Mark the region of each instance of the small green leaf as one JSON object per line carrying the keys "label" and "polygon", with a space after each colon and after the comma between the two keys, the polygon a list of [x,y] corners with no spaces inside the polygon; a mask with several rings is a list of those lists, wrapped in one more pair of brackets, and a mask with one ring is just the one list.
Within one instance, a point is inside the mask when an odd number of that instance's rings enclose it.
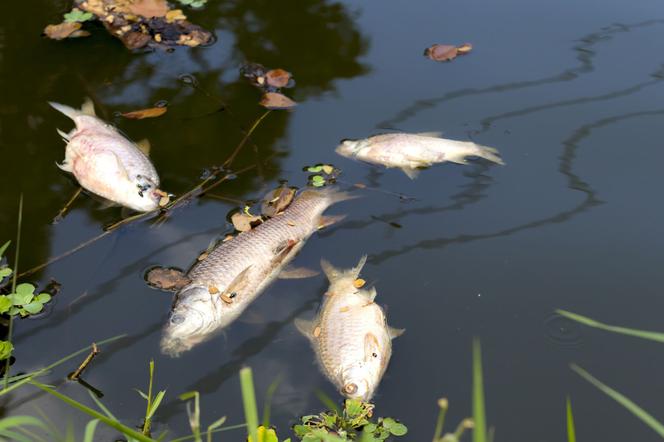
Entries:
{"label": "small green leaf", "polygon": [[0,279],[4,278],[11,275],[12,273],[12,269],[8,267],[3,267],[5,268],[0,268]]}
{"label": "small green leaf", "polygon": [[37,295],[36,300],[43,304],[47,303],[48,302],[52,299],[52,296],[48,293],[39,293],[41,294]]}
{"label": "small green leaf", "polygon": [[43,310],[43,304],[38,301],[34,301],[30,303],[23,306],[23,310],[30,314],[34,314],[38,313]]}
{"label": "small green leaf", "polygon": [[12,306],[9,311],[9,314],[12,316],[17,315],[20,311],[20,309],[18,307],[14,306]]}
{"label": "small green leaf", "polygon": [[306,169],[308,172],[317,173],[322,171],[323,169],[323,165],[320,165],[316,166],[310,166]]}
{"label": "small green leaf", "polygon": [[324,177],[320,175],[315,175],[311,178],[312,184],[313,186],[318,187],[324,186],[326,181]]}
{"label": "small green leaf", "polygon": [[1,246],[0,247],[0,258],[3,257],[5,252],[9,245],[10,245],[11,241],[7,241]]}
{"label": "small green leaf", "polygon": [[382,422],[383,427],[393,435],[398,436],[404,436],[407,432],[407,427],[391,418],[384,418]]}
{"label": "small green leaf", "polygon": [[147,401],[149,400],[147,394],[140,390],[141,389],[134,388],[134,389],[141,397]]}
{"label": "small green leaf", "polygon": [[16,293],[10,294],[9,297],[12,302],[13,306],[20,306],[25,305],[33,301],[34,295],[31,293],[18,293],[18,289]]}
{"label": "small green leaf", "polygon": [[165,395],[166,392],[167,391],[163,390],[158,392],[158,393],[155,397],[151,405],[151,407],[147,415],[147,419],[151,419],[159,406]]}
{"label": "small green leaf", "polygon": [[69,23],[76,22],[83,22],[91,19],[95,16],[89,12],[84,12],[76,8],[68,13],[64,14],[64,21]]}
{"label": "small green leaf", "polygon": [[35,287],[32,284],[28,283],[21,283],[23,284],[19,284],[16,288],[16,293],[18,294],[25,295],[30,294],[30,295],[34,294]]}
{"label": "small green leaf", "polygon": [[12,343],[8,341],[0,340],[0,360],[4,360],[10,357],[12,353],[14,348]]}
{"label": "small green leaf", "polygon": [[11,308],[13,304],[11,299],[8,296],[4,295],[0,295],[0,314],[7,312]]}
{"label": "small green leaf", "polygon": [[345,403],[345,410],[349,418],[354,419],[352,418],[358,417],[362,413],[363,409],[362,404],[360,401],[352,399],[347,399]]}

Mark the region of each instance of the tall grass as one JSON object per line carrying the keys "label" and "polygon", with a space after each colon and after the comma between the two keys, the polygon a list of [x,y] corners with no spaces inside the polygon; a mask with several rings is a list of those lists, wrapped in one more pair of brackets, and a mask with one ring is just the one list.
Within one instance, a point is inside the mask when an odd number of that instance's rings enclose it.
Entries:
{"label": "tall grass", "polygon": [[571,402],[569,396],[566,399],[566,412],[567,434],[567,442],[576,442],[575,430],[575,426],[574,421]]}
{"label": "tall grass", "polygon": [[252,442],[258,442],[258,412],[256,402],[252,371],[250,367],[245,367],[240,370],[240,379],[245,418],[247,425],[247,433]]}
{"label": "tall grass", "polygon": [[664,343],[664,333],[655,332],[636,329],[606,324],[595,320],[591,318],[564,310],[559,309],[555,311],[560,315],[577,322],[594,328],[635,337],[654,341]]}
{"label": "tall grass", "polygon": [[473,433],[473,442],[488,442],[488,438],[486,426],[485,399],[484,393],[482,364],[481,353],[481,347],[479,339],[475,338],[473,341],[473,374],[472,401],[474,428]]}

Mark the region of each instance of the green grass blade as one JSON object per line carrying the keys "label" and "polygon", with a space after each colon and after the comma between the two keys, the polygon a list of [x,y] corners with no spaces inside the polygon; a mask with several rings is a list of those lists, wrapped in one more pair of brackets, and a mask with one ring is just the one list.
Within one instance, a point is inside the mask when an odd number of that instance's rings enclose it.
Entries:
{"label": "green grass blade", "polygon": [[0,440],[7,440],[17,442],[35,442],[27,436],[25,436],[19,433],[9,430],[0,430],[0,436],[4,436],[8,439],[1,439],[0,437]]}
{"label": "green grass blade", "polygon": [[148,419],[151,419],[153,417],[164,397],[166,392],[166,390],[161,390],[163,391],[159,391],[152,402],[151,407],[147,416]]}
{"label": "green grass blade", "polygon": [[568,442],[576,442],[575,430],[575,426],[574,421],[571,402],[568,395],[566,402],[566,406],[567,428],[567,438]]}
{"label": "green grass blade", "polygon": [[263,409],[263,415],[262,424],[265,428],[269,428],[270,424],[270,420],[271,408],[272,400],[275,393],[282,380],[282,375],[278,375],[273,381],[268,388],[266,392]]}
{"label": "green grass blade", "polygon": [[252,442],[258,442],[257,432],[258,424],[258,414],[255,395],[252,372],[251,367],[245,367],[240,370],[240,377],[241,387],[245,417],[247,425],[248,434],[251,438]]}
{"label": "green grass blade", "polygon": [[342,415],[342,410],[332,398],[326,394],[321,390],[316,389],[314,393],[318,399],[322,404],[325,407],[329,410],[333,411],[339,415]]}
{"label": "green grass blade", "polygon": [[[15,293],[16,289],[19,264],[20,241],[21,237],[23,204],[23,194],[21,193],[19,198],[19,202],[17,226],[16,248],[15,253],[11,292]],[[4,376],[3,389],[7,389],[9,385],[10,369],[10,362],[11,358],[7,356],[4,366]],[[6,340],[11,343],[13,336],[13,315],[9,315],[9,322]]]}
{"label": "green grass blade", "polygon": [[4,430],[15,427],[26,426],[35,426],[39,427],[43,429],[47,429],[47,427],[42,421],[35,417],[31,416],[13,416],[0,419],[0,430]]}
{"label": "green grass blade", "polygon": [[84,437],[83,442],[94,442],[94,436],[96,429],[97,426],[99,422],[99,419],[94,419],[89,421],[85,428]]}
{"label": "green grass blade", "polygon": [[473,402],[472,400],[474,426],[473,433],[473,442],[487,442],[487,437],[485,411],[483,380],[481,350],[481,346],[479,341],[476,337],[473,341]]}
{"label": "green grass blade", "polygon": [[11,241],[6,241],[0,248],[0,258],[2,258],[3,257],[5,252],[9,245],[10,245]]}
{"label": "green grass blade", "polygon": [[88,393],[99,409],[103,411],[107,417],[111,419],[116,421],[118,420],[110,411],[93,392],[88,390]]}
{"label": "green grass blade", "polygon": [[223,416],[208,426],[207,431],[207,442],[212,442],[212,431],[222,426],[226,421],[226,416]]}
{"label": "green grass blade", "polygon": [[636,337],[644,339],[652,340],[657,342],[664,343],[664,333],[660,333],[617,326],[606,324],[587,317],[564,310],[559,309],[555,312],[567,318],[585,325],[596,328],[612,332]]}
{"label": "green grass blade", "polygon": [[[239,424],[225,427],[216,429],[209,431],[209,433],[214,433],[228,431],[247,427],[247,425],[243,423],[244,424]],[[192,440],[196,437],[194,435],[185,436],[180,438],[170,440],[169,442],[182,442]],[[203,435],[207,435],[208,431],[200,434]]]}
{"label": "green grass blade", "polygon": [[600,381],[582,368],[572,363],[571,368],[574,371],[601,391],[613,399],[628,410],[647,425],[661,437],[664,437],[664,425],[658,421],[651,415],[628,398]]}
{"label": "green grass blade", "polygon": [[89,407],[40,383],[33,380],[31,384],[51,395],[52,395],[74,408],[95,418],[125,435],[133,438],[141,442],[154,442],[154,440],[131,428],[124,425],[118,421],[112,419]]}

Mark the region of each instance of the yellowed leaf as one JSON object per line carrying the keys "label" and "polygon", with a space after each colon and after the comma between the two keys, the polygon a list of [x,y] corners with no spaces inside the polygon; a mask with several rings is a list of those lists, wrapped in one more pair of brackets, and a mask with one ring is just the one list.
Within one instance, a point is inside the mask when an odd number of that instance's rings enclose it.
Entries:
{"label": "yellowed leaf", "polygon": [[155,267],[148,271],[145,276],[146,281],[149,285],[162,290],[178,290],[190,283],[191,281],[183,272],[178,269],[171,268]]}
{"label": "yellowed leaf", "polygon": [[274,92],[266,92],[263,96],[259,104],[264,107],[271,109],[285,109],[292,108],[298,104],[288,97],[280,93]]}
{"label": "yellowed leaf", "polygon": [[245,232],[251,230],[255,226],[261,223],[262,221],[261,217],[251,215],[247,213],[241,212],[235,212],[231,217],[231,221],[236,230],[241,232]]}
{"label": "yellowed leaf", "polygon": [[204,252],[200,254],[197,259],[198,261],[202,261],[207,258],[209,254],[206,252]]}
{"label": "yellowed leaf", "polygon": [[159,17],[164,17],[170,11],[166,0],[133,0],[125,2],[126,11],[127,11],[133,14],[142,16],[146,18]]}
{"label": "yellowed leaf", "polygon": [[187,18],[180,9],[174,9],[168,11],[165,16],[168,23],[172,23],[177,20],[184,20]]}
{"label": "yellowed leaf", "polygon": [[359,288],[363,287],[366,283],[367,282],[363,279],[359,278],[355,280],[354,279],[353,285],[355,288]]}
{"label": "yellowed leaf", "polygon": [[277,88],[281,88],[287,86],[291,78],[291,74],[283,69],[272,69],[265,74],[266,80],[269,85]]}
{"label": "yellowed leaf", "polygon": [[217,287],[213,286],[209,286],[208,289],[209,293],[212,294],[218,294],[220,291]]}
{"label": "yellowed leaf", "polygon": [[136,119],[153,118],[161,116],[167,112],[167,106],[161,107],[156,107],[138,110],[129,112],[121,113],[121,117],[122,116],[129,119]]}
{"label": "yellowed leaf", "polygon": [[457,50],[460,55],[463,55],[468,53],[473,49],[473,45],[470,43],[465,43],[458,47],[457,46]]}
{"label": "yellowed leaf", "polygon": [[321,332],[321,328],[322,327],[319,326],[315,327],[313,332],[313,336],[317,338],[318,337],[320,336]]}
{"label": "yellowed leaf", "polygon": [[44,34],[49,38],[56,40],[61,40],[70,37],[73,33],[81,28],[81,23],[77,22],[65,22],[55,25],[48,25],[44,30]]}
{"label": "yellowed leaf", "polygon": [[226,293],[221,293],[223,294],[220,294],[220,297],[225,303],[230,304],[233,302],[231,297],[225,294]]}
{"label": "yellowed leaf", "polygon": [[333,170],[334,172],[334,167],[331,165],[326,165],[328,164],[322,166],[322,168],[323,172],[328,175],[332,174]]}

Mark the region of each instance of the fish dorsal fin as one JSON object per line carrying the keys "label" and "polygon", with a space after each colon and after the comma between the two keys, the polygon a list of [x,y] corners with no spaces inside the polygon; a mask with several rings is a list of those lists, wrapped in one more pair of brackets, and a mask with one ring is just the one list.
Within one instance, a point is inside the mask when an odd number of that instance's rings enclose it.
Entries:
{"label": "fish dorsal fin", "polygon": [[351,269],[344,271],[336,268],[330,264],[327,260],[323,259],[321,261],[321,266],[329,281],[333,283],[342,278],[349,278],[353,280],[357,279],[362,269],[366,263],[367,255],[363,255],[360,259],[357,265]]}
{"label": "fish dorsal fin", "polygon": [[411,179],[416,179],[419,174],[420,170],[416,168],[408,167],[401,167],[402,171]]}
{"label": "fish dorsal fin", "polygon": [[340,275],[340,271],[336,268],[328,261],[324,259],[321,259],[320,265],[329,281],[332,282],[338,279]]}
{"label": "fish dorsal fin", "polygon": [[95,110],[94,108],[94,104],[91,98],[90,97],[86,97],[81,107],[81,113],[92,116],[96,116]]}
{"label": "fish dorsal fin", "polygon": [[135,143],[136,147],[144,154],[149,157],[150,155],[151,146],[150,141],[146,138]]}
{"label": "fish dorsal fin", "polygon": [[[247,267],[238,274],[226,288],[222,294],[227,296],[231,298],[231,299],[240,294],[247,286],[249,282],[249,272],[253,265],[250,265]],[[232,294],[235,293],[235,295]]]}
{"label": "fish dorsal fin", "polygon": [[402,335],[405,331],[406,330],[402,328],[402,329],[391,327],[388,326],[388,333],[391,339],[393,339]]}
{"label": "fish dorsal fin", "polygon": [[314,339],[314,331],[317,326],[315,320],[308,320],[297,318],[293,321],[295,326],[299,332],[309,339]]}
{"label": "fish dorsal fin", "polygon": [[368,302],[373,303],[374,300],[377,294],[375,287],[371,287],[370,289],[366,290],[362,290],[358,292],[361,296],[365,298]]}
{"label": "fish dorsal fin", "polygon": [[317,276],[320,272],[315,270],[304,267],[295,267],[289,265],[280,271],[278,278],[283,279],[303,279],[312,277]]}
{"label": "fish dorsal fin", "polygon": [[444,132],[438,131],[430,131],[428,132],[423,132],[415,133],[414,135],[426,137],[433,137],[438,138],[442,137],[443,133]]}

